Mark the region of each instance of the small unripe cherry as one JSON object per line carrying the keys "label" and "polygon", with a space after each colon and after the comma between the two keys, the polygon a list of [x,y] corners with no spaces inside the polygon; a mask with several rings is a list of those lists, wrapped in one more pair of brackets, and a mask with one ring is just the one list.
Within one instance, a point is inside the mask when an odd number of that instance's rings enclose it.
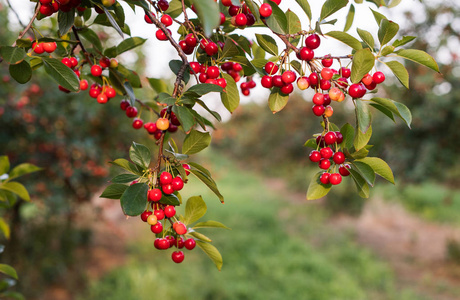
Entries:
{"label": "small unripe cherry", "polygon": [[378,71],[373,74],[373,81],[377,84],[379,84],[385,81],[385,76],[382,72]]}
{"label": "small unripe cherry", "polygon": [[303,90],[307,89],[310,85],[308,78],[309,77],[302,76],[304,77],[299,77],[297,80],[297,85],[299,89]]}
{"label": "small unripe cherry", "polygon": [[331,173],[325,172],[323,174],[322,173],[320,177],[320,181],[322,184],[326,184],[324,185],[331,183],[329,182],[330,174]]}
{"label": "small unripe cherry", "polygon": [[322,158],[320,152],[316,150],[313,150],[309,155],[309,157],[310,161],[315,162],[319,162],[321,159]]}
{"label": "small unripe cherry", "polygon": [[324,116],[329,118],[330,117],[333,115],[333,110],[332,106],[328,105],[326,107],[325,105],[325,109]]}
{"label": "small unripe cherry", "polygon": [[336,185],[340,184],[342,180],[342,176],[338,173],[334,173],[330,175],[329,180],[332,185]]}
{"label": "small unripe cherry", "polygon": [[158,130],[167,130],[169,127],[169,120],[166,118],[158,118],[156,122],[156,126]]}
{"label": "small unripe cherry", "polygon": [[330,89],[328,94],[329,94],[330,99],[334,101],[335,101],[339,100],[340,96],[341,96],[342,92],[339,88],[335,87],[334,87]]}
{"label": "small unripe cherry", "polygon": [[156,215],[152,214],[149,217],[148,215],[147,222],[149,225],[153,225],[157,224],[158,220]]}
{"label": "small unripe cherry", "polygon": [[93,65],[91,68],[91,74],[96,77],[97,77],[101,76],[102,72],[102,68],[98,65]]}
{"label": "small unripe cherry", "polygon": [[118,66],[118,62],[115,58],[111,58],[113,59],[110,59],[110,63],[109,67],[112,68],[117,68]]}
{"label": "small unripe cherry", "polygon": [[334,163],[339,164],[343,164],[345,160],[345,156],[343,152],[337,151],[339,152],[334,153],[333,158]]}

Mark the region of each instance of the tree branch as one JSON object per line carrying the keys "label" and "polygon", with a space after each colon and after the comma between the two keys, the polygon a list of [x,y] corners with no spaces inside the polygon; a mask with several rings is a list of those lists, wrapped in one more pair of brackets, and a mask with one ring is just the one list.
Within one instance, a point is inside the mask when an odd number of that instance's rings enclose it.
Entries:
{"label": "tree branch", "polygon": [[[19,35],[17,39],[21,39],[27,32],[31,28],[34,21],[38,15],[41,5],[41,4],[42,3],[38,2],[35,12],[29,23],[26,27]],[[15,41],[12,46],[13,47],[17,46],[16,45],[16,41]]]}
{"label": "tree branch", "polygon": [[[84,54],[87,61],[92,67],[93,63],[90,57],[90,55],[86,50],[79,36],[76,28],[74,27],[76,26],[72,26],[72,30],[78,43],[77,45],[79,45]],[[74,47],[73,51],[75,49]]]}

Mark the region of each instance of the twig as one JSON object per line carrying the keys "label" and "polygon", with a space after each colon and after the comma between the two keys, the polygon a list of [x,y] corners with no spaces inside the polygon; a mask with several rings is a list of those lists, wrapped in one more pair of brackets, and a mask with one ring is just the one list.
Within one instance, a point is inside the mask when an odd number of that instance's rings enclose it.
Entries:
{"label": "twig", "polygon": [[[21,32],[16,40],[19,39],[21,39],[27,32],[31,28],[34,21],[38,15],[41,5],[41,4],[42,3],[38,2],[35,12],[29,23],[22,32]],[[16,45],[16,41],[15,41],[12,46],[13,47],[17,46]]]}
{"label": "twig", "polygon": [[[92,67],[93,63],[90,57],[90,55],[86,50],[79,36],[76,28],[74,27],[76,26],[72,26],[72,30],[78,43],[77,45],[79,45],[85,56],[87,61]],[[71,50],[75,50],[75,48]]]}

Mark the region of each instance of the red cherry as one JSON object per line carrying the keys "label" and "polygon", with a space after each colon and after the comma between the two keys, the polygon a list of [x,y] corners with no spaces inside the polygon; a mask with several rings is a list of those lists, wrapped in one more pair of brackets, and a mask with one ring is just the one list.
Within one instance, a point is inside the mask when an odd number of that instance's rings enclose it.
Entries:
{"label": "red cherry", "polygon": [[103,104],[107,102],[108,101],[108,97],[104,94],[106,93],[100,93],[97,97],[96,99],[98,103]]}
{"label": "red cherry", "polygon": [[106,57],[102,57],[99,61],[99,65],[103,68],[107,68],[110,67],[110,59]]}
{"label": "red cherry", "polygon": [[190,250],[194,249],[196,245],[196,241],[192,238],[188,238],[190,239],[185,240],[184,245],[186,249]]}
{"label": "red cherry", "polygon": [[200,73],[201,66],[200,63],[196,62],[190,62],[190,66],[192,70],[191,69],[190,73],[193,74],[192,69],[196,74]]}
{"label": "red cherry", "polygon": [[279,68],[278,67],[276,64],[270,61],[268,62],[267,62],[264,68],[266,72],[270,75],[275,74],[277,73]]}
{"label": "red cherry", "polygon": [[162,197],[162,193],[160,189],[156,188],[149,190],[148,195],[148,199],[149,201],[158,202]]}
{"label": "red cherry", "polygon": [[321,116],[323,115],[325,111],[325,107],[322,105],[314,105],[312,108],[313,113],[317,116]]}
{"label": "red cherry", "polygon": [[348,164],[346,164],[339,167],[339,173],[343,176],[349,176],[350,174],[349,170],[347,170],[351,168],[352,167]]}
{"label": "red cherry", "polygon": [[327,94],[323,94],[324,98],[324,104],[322,105],[326,106],[330,105],[331,101],[331,99],[329,95]]}
{"label": "red cherry", "polygon": [[184,40],[187,45],[187,46],[191,47],[195,47],[197,44],[197,40],[194,35],[190,33],[190,34],[187,35]]}
{"label": "red cherry", "polygon": [[336,132],[329,132],[324,136],[324,140],[327,145],[331,145],[335,143],[337,139],[337,137],[335,133]]}
{"label": "red cherry", "polygon": [[149,24],[153,24],[153,22],[147,14],[145,14],[144,17],[145,22]]}
{"label": "red cherry", "polygon": [[125,100],[122,100],[120,103],[120,107],[122,110],[126,110],[130,105],[129,101]]}
{"label": "red cherry", "polygon": [[225,23],[226,19],[225,13],[224,15],[221,11],[220,13],[220,25],[223,25]]}
{"label": "red cherry", "polygon": [[285,94],[289,94],[292,93],[294,88],[292,84],[291,83],[286,85],[285,85],[280,88],[280,91]]}
{"label": "red cherry", "polygon": [[324,103],[324,95],[321,93],[316,93],[313,97],[312,102],[316,105],[323,105]]}
{"label": "red cherry", "polygon": [[335,133],[337,138],[336,140],[337,144],[341,144],[343,141],[343,136],[340,131],[336,131]]}
{"label": "red cherry", "polygon": [[323,90],[329,90],[331,87],[331,82],[329,80],[321,79],[320,82],[320,88]]}
{"label": "red cherry", "polygon": [[295,81],[296,79],[296,74],[292,71],[285,71],[282,75],[282,79],[284,83],[289,84]]}
{"label": "red cherry", "polygon": [[305,60],[309,61],[313,59],[314,57],[314,52],[311,48],[305,47],[300,48],[299,57],[301,60]]}
{"label": "red cherry", "polygon": [[330,69],[326,67],[321,70],[321,75],[322,79],[328,80],[332,79],[332,78],[334,74],[331,69]]}
{"label": "red cherry", "polygon": [[168,172],[165,171],[160,174],[160,184],[163,185],[169,184],[172,183],[173,178],[171,174]]}
{"label": "red cherry", "polygon": [[187,170],[190,170],[190,166],[187,164],[182,164],[182,166],[185,170],[186,175],[189,175],[190,173],[191,172]]}
{"label": "red cherry", "polygon": [[126,114],[129,118],[133,118],[137,116],[138,112],[136,107],[130,106],[126,108]]}
{"label": "red cherry", "polygon": [[330,174],[327,172],[323,172],[325,173],[321,174],[320,178],[320,182],[323,184],[325,184],[325,185],[330,183],[329,178],[330,180]]}
{"label": "red cherry", "polygon": [[215,55],[218,51],[218,49],[217,45],[213,42],[209,42],[206,46],[205,48],[205,52],[210,56],[211,56]]}
{"label": "red cherry", "polygon": [[385,81],[385,76],[382,72],[378,71],[373,74],[373,81],[377,84],[379,84]]}
{"label": "red cherry", "polygon": [[323,58],[321,62],[324,67],[330,67],[333,63],[333,59],[331,58],[325,58],[324,60]]}
{"label": "red cherry", "polygon": [[63,58],[62,58],[61,62],[65,65],[70,68],[72,68],[72,63],[70,59],[70,58],[65,57]]}
{"label": "red cherry", "polygon": [[227,86],[227,82],[224,78],[220,78],[216,80],[217,84],[218,85],[222,87],[223,88],[225,88]]}
{"label": "red cherry", "polygon": [[157,3],[161,10],[164,11],[168,10],[169,6],[169,3],[165,0],[159,0]]}
{"label": "red cherry", "polygon": [[157,222],[155,225],[151,225],[151,231],[156,234],[158,234],[162,232],[163,231],[163,227],[161,222]]}
{"label": "red cherry", "polygon": [[313,89],[315,87],[319,84],[319,77],[317,73],[314,72],[310,74],[308,78],[310,83],[310,85]]}
{"label": "red cherry", "polygon": [[97,77],[101,76],[102,72],[102,68],[98,65],[93,65],[91,68],[91,74],[96,77]]}
{"label": "red cherry", "polygon": [[326,170],[330,168],[331,163],[328,159],[322,158],[319,163],[319,167],[322,169]]}
{"label": "red cherry", "polygon": [[262,77],[261,81],[261,85],[266,88],[270,88],[273,87],[272,78],[271,76],[267,75],[266,75]]}
{"label": "red cherry", "polygon": [[316,150],[313,150],[309,155],[309,157],[310,161],[315,162],[319,162],[321,159],[322,158],[320,152]]}
{"label": "red cherry", "polygon": [[71,66],[73,68],[74,68],[78,65],[78,61],[77,58],[73,57],[70,58]]}
{"label": "red cherry", "polygon": [[176,224],[173,228],[176,232],[177,234],[182,235],[186,233],[187,232],[187,228],[186,227],[183,223],[179,222],[174,223]]}
{"label": "red cherry", "polygon": [[183,251],[175,251],[174,253],[173,251],[171,258],[172,256],[172,260],[176,263],[181,263],[184,259],[184,255]]}
{"label": "red cherry", "polygon": [[157,241],[158,245],[158,249],[163,250],[165,250],[169,248],[170,246],[170,241],[166,238],[160,238],[158,242]]}
{"label": "red cherry", "polygon": [[312,34],[306,38],[305,43],[306,47],[307,47],[313,50],[319,47],[320,43],[320,37],[316,34]]}
{"label": "red cherry", "polygon": [[217,66],[209,66],[206,72],[207,77],[213,79],[214,79],[218,78],[220,74],[220,70],[219,69]]}
{"label": "red cherry", "polygon": [[331,148],[329,147],[325,147],[320,150],[321,157],[327,159],[331,158],[333,156],[333,152]]}
{"label": "red cherry", "polygon": [[165,215],[164,211],[161,209],[156,209],[158,210],[154,210],[153,214],[157,217],[158,220],[160,220],[164,219]]}
{"label": "red cherry", "polygon": [[265,18],[269,17],[272,13],[272,9],[270,5],[267,3],[265,3],[260,6],[259,11],[260,16]]}
{"label": "red cherry", "polygon": [[352,84],[349,88],[348,90],[348,94],[353,98],[360,98],[364,96],[366,92],[366,91],[365,87],[361,84]]}
{"label": "red cherry", "polygon": [[160,20],[161,22],[162,23],[167,27],[171,25],[172,25],[173,21],[171,17],[172,16],[170,16],[166,14],[164,14],[161,18]]}
{"label": "red cherry", "polygon": [[32,48],[36,54],[41,54],[45,52],[43,45],[43,43],[36,43],[36,42],[32,44]]}
{"label": "red cherry", "polygon": [[167,194],[168,195],[172,194],[174,191],[172,184],[165,184],[167,185],[162,185],[162,189],[163,193]]}
{"label": "red cherry", "polygon": [[135,129],[139,129],[142,128],[143,124],[143,120],[138,118],[135,118],[133,121],[132,127]]}
{"label": "red cherry", "polygon": [[277,4],[278,5],[280,5],[281,1],[282,0],[270,0],[273,2]]}
{"label": "red cherry", "polygon": [[183,188],[184,184],[184,183],[181,177],[175,177],[172,181],[172,186],[173,190],[178,191],[179,191]]}
{"label": "red cherry", "polygon": [[152,212],[150,211],[144,211],[141,215],[141,217],[142,221],[147,222],[147,218],[151,215],[152,215]]}
{"label": "red cherry", "polygon": [[282,80],[282,76],[280,75],[276,75],[272,77],[272,82],[273,86],[277,87],[281,87],[280,88],[284,86],[284,82]]}
{"label": "red cherry", "polygon": [[243,68],[241,64],[237,63],[233,63],[232,68],[234,71],[238,72],[242,71]]}
{"label": "red cherry", "polygon": [[84,79],[80,81],[80,88],[81,90],[85,90],[88,89],[88,81]]}
{"label": "red cherry", "polygon": [[46,42],[48,43],[43,43],[44,52],[45,50],[47,53],[51,53],[55,51],[57,47],[57,46],[56,42]]}
{"label": "red cherry", "polygon": [[106,96],[109,98],[114,98],[116,96],[116,92],[114,88],[110,87],[107,87],[105,91]]}
{"label": "red cherry", "polygon": [[347,78],[349,78],[351,75],[351,70],[348,68],[342,67],[340,70],[340,72],[342,76],[342,77]]}
{"label": "red cherry", "polygon": [[233,17],[234,16],[235,16],[239,13],[240,9],[240,6],[231,5],[228,10],[229,15]]}
{"label": "red cherry", "polygon": [[235,22],[237,26],[245,26],[247,23],[247,18],[245,14],[244,13],[240,13],[235,16]]}
{"label": "red cherry", "polygon": [[168,39],[165,33],[160,29],[158,29],[155,34],[156,38],[161,41],[166,41]]}
{"label": "red cherry", "polygon": [[329,180],[332,185],[336,185],[340,184],[342,180],[342,176],[338,173],[333,173],[332,175],[331,173]]}
{"label": "red cherry", "polygon": [[334,163],[339,164],[343,164],[345,160],[345,156],[344,153],[339,151],[339,152],[334,153],[333,158]]}

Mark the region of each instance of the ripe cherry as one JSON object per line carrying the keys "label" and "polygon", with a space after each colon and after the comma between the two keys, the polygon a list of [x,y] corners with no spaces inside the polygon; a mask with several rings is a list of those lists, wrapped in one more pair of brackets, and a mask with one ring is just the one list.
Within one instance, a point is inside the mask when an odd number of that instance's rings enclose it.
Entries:
{"label": "ripe cherry", "polygon": [[192,238],[188,238],[190,239],[185,240],[184,245],[186,249],[190,250],[194,249],[196,245],[196,241]]}
{"label": "ripe cherry", "polygon": [[56,42],[46,42],[48,43],[43,43],[43,47],[44,51],[48,52],[46,53],[51,53],[55,51],[57,47],[57,46]]}
{"label": "ripe cherry", "polygon": [[218,78],[220,74],[220,70],[219,69],[217,66],[209,66],[206,72],[207,77],[213,79],[214,79]]}
{"label": "ripe cherry", "polygon": [[343,141],[343,136],[341,132],[340,131],[336,131],[335,133],[337,138],[336,140],[337,144],[341,144]]}
{"label": "ripe cherry", "polygon": [[174,253],[173,251],[171,258],[172,256],[172,260],[176,263],[181,263],[184,259],[184,255],[183,251],[175,251]]}
{"label": "ripe cherry", "polygon": [[163,231],[163,227],[161,222],[158,221],[156,224],[151,226],[151,231],[156,234],[158,234],[162,232]]}
{"label": "ripe cherry", "polygon": [[339,164],[343,164],[345,160],[345,156],[343,152],[337,151],[339,152],[334,153],[333,158],[334,163]]}
{"label": "ripe cherry", "polygon": [[173,190],[178,191],[179,191],[183,188],[184,184],[184,183],[181,177],[175,177],[172,181],[172,186]]}
{"label": "ripe cherry", "polygon": [[299,58],[302,60],[310,61],[311,60],[314,58],[314,51],[310,48],[306,47],[302,47],[300,50],[299,54]]}
{"label": "ripe cherry", "polygon": [[316,93],[313,97],[312,102],[316,105],[323,105],[324,103],[324,95],[321,93]]}
{"label": "ripe cherry", "polygon": [[35,53],[37,54],[41,54],[45,52],[43,45],[43,43],[35,43],[37,42],[33,43],[32,47]]}
{"label": "ripe cherry", "polygon": [[108,101],[108,97],[104,94],[106,93],[100,93],[97,97],[97,99],[96,97],[98,103],[103,104],[107,102]]}
{"label": "ripe cherry", "polygon": [[330,168],[331,162],[330,163],[329,159],[322,158],[319,163],[319,167],[322,169],[326,170]]}
{"label": "ripe cherry", "polygon": [[171,184],[173,179],[172,175],[168,172],[165,171],[160,174],[160,184],[162,185]]}
{"label": "ripe cherry", "polygon": [[366,91],[365,87],[361,84],[353,84],[349,87],[348,92],[348,94],[353,98],[360,98],[365,95]]}
{"label": "ripe cherry", "polygon": [[80,81],[80,88],[81,90],[85,90],[88,89],[88,81],[84,79]]}
{"label": "ripe cherry", "polygon": [[145,14],[144,17],[145,22],[149,24],[152,24],[153,22],[147,14]]}
{"label": "ripe cherry", "polygon": [[70,68],[72,68],[72,63],[70,59],[71,58],[65,57],[63,58],[62,58],[61,62],[65,65]]}
{"label": "ripe cherry", "polygon": [[279,68],[278,67],[276,64],[270,61],[268,62],[267,62],[264,68],[266,72],[270,75],[275,74],[277,73]]}
{"label": "ripe cherry", "polygon": [[285,94],[289,94],[292,93],[294,88],[292,84],[291,83],[286,85],[285,85],[280,88],[280,91]]}
{"label": "ripe cherry", "polygon": [[71,67],[73,68],[77,67],[78,63],[78,62],[77,58],[73,57],[70,57]]}
{"label": "ripe cherry", "polygon": [[130,106],[126,108],[126,114],[129,118],[133,118],[137,116],[138,112],[136,107]]}
{"label": "ripe cherry", "polygon": [[97,77],[101,76],[102,72],[102,68],[98,65],[93,65],[91,68],[91,74],[96,77]]}
{"label": "ripe cherry", "polygon": [[306,47],[307,47],[313,50],[319,47],[320,43],[320,37],[316,34],[312,34],[306,38],[305,43]]}
{"label": "ripe cherry", "polygon": [[162,185],[162,189],[163,193],[166,193],[164,194],[169,195],[173,193],[174,191],[172,184],[165,184],[167,185]]}
{"label": "ripe cherry", "polygon": [[215,83],[223,88],[225,88],[227,85],[227,81],[223,78],[219,78],[215,81],[217,82]]}
{"label": "ripe cherry", "polygon": [[105,91],[106,96],[109,98],[114,98],[116,96],[116,92],[114,88],[110,87],[107,87]]}
{"label": "ripe cherry", "polygon": [[316,87],[317,85],[318,87],[319,81],[319,77],[317,73],[314,72],[310,74],[308,78],[309,78],[309,81],[312,88]]}
{"label": "ripe cherry", "polygon": [[122,110],[126,110],[130,105],[129,101],[125,100],[122,100],[120,103],[120,107]]}
{"label": "ripe cherry", "polygon": [[155,188],[148,191],[148,199],[149,201],[158,202],[162,197],[162,193],[160,189],[156,188]]}
{"label": "ripe cherry", "polygon": [[106,57],[102,57],[99,61],[99,65],[103,68],[108,68],[110,65],[110,59]]}
{"label": "ripe cherry", "polygon": [[142,128],[143,124],[143,120],[138,118],[135,118],[133,121],[132,126],[134,129],[138,129]]}
{"label": "ripe cherry", "polygon": [[325,107],[322,105],[314,105],[312,108],[313,113],[317,116],[321,116],[323,115],[325,111]]}
{"label": "ripe cherry", "polygon": [[157,3],[161,10],[164,11],[168,10],[169,6],[169,5],[168,1],[164,0],[159,0]]}
{"label": "ripe cherry", "polygon": [[319,162],[321,159],[322,158],[320,152],[316,150],[313,150],[309,155],[309,157],[310,161],[315,162]]}
{"label": "ripe cherry", "polygon": [[322,79],[328,80],[332,79],[333,75],[334,75],[332,70],[326,67],[321,70],[321,75]]}
{"label": "ripe cherry", "polygon": [[164,208],[164,213],[167,218],[169,218],[173,217],[176,213],[175,207],[171,205],[169,205]]}
{"label": "ripe cherry", "polygon": [[190,171],[190,166],[187,164],[182,164],[182,166],[185,170],[186,175],[189,175],[190,173],[189,169]]}
{"label": "ripe cherry", "polygon": [[342,67],[340,70],[341,76],[345,78],[349,78],[351,75],[351,70],[348,68]]}
{"label": "ripe cherry", "polygon": [[160,220],[164,219],[165,215],[164,211],[161,209],[156,209],[158,210],[154,210],[153,214],[157,217],[158,220]]}
{"label": "ripe cherry", "polygon": [[347,170],[351,168],[352,167],[348,164],[346,164],[339,167],[339,173],[343,176],[349,176],[350,174],[349,170]]}
{"label": "ripe cherry", "polygon": [[177,240],[175,245],[178,249],[182,249],[184,246],[185,242],[183,238],[181,237],[178,239]]}
{"label": "ripe cherry", "polygon": [[325,172],[323,174],[322,173],[320,177],[320,181],[322,184],[326,184],[324,185],[331,183],[329,182],[330,174],[331,173]]}
{"label": "ripe cherry", "polygon": [[325,58],[324,60],[323,58],[321,62],[324,67],[328,67],[332,66],[333,62],[333,59],[331,58]]}
{"label": "ripe cherry", "polygon": [[364,85],[371,85],[373,81],[373,79],[371,75],[367,73],[367,74],[364,75],[361,81]]}
{"label": "ripe cherry", "polygon": [[206,46],[205,48],[205,52],[210,56],[211,56],[215,55],[218,51],[218,49],[217,45],[213,42],[209,42]]}
{"label": "ripe cherry", "polygon": [[296,74],[292,71],[285,71],[282,75],[282,80],[285,84],[289,84],[295,81],[296,79]]}
{"label": "ripe cherry", "polygon": [[330,175],[329,180],[332,185],[336,185],[340,184],[342,180],[342,176],[338,173],[334,173]]}
{"label": "ripe cherry", "polygon": [[171,17],[172,16],[170,16],[166,14],[164,14],[161,18],[161,23],[162,23],[167,27],[171,25],[172,25],[173,21]]}
{"label": "ripe cherry", "polygon": [[329,131],[331,132],[326,133],[326,135],[324,137],[325,142],[327,145],[331,145],[335,143],[337,138],[335,132]]}
{"label": "ripe cherry", "polygon": [[331,148],[329,147],[325,147],[320,150],[321,157],[327,159],[331,158],[333,156],[333,152]]}
{"label": "ripe cherry", "polygon": [[281,88],[283,85],[284,87],[284,82],[282,80],[282,76],[280,75],[276,75],[272,77],[272,82],[273,86]]}
{"label": "ripe cherry", "polygon": [[272,13],[272,9],[270,5],[267,3],[265,3],[260,6],[259,11],[260,16],[265,18],[269,17]]}
{"label": "ripe cherry", "polygon": [[145,222],[147,222],[148,217],[153,214],[152,213],[151,211],[144,211],[141,215],[141,219]]}
{"label": "ripe cherry", "polygon": [[230,5],[229,9],[228,10],[229,15],[233,17],[234,16],[235,16],[239,13],[240,9],[240,6]]}
{"label": "ripe cherry", "polygon": [[377,84],[379,84],[385,81],[385,76],[382,72],[378,71],[373,74],[373,81]]}
{"label": "ripe cherry", "polygon": [[182,235],[186,233],[187,232],[187,228],[186,227],[183,223],[179,222],[175,222],[177,223],[173,223],[176,225],[173,225],[173,229],[175,230],[177,234]]}
{"label": "ripe cherry", "polygon": [[240,13],[235,16],[235,22],[237,26],[246,26],[247,22],[247,18],[245,14],[244,13]]}

